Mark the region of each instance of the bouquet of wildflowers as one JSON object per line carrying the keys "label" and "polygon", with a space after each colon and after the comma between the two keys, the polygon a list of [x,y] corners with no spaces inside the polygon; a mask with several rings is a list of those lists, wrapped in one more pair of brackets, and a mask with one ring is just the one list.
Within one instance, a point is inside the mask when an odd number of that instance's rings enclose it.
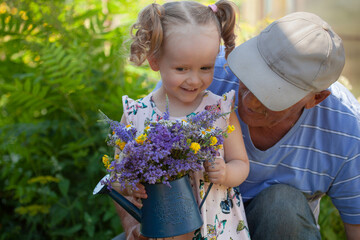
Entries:
{"label": "bouquet of wildflowers", "polygon": [[111,131],[106,141],[108,145],[117,148],[119,153],[112,158],[107,155],[103,155],[103,162],[111,177],[102,184],[107,184],[109,189],[114,181],[118,181],[122,187],[129,186],[136,188],[136,183],[147,183],[151,184],[160,183],[168,184],[172,180],[178,179],[192,171],[198,171],[203,169],[202,165],[204,161],[213,161],[217,153],[223,146],[224,137],[234,130],[234,126],[228,126],[225,130],[213,126],[216,120],[230,113],[221,113],[215,109],[205,110],[195,115],[191,115],[185,120],[170,121],[168,111],[164,113],[163,119],[156,121],[145,121],[144,131],[139,132],[131,125],[125,125],[119,122],[109,119],[106,115],[101,112],[103,118],[110,126]]}

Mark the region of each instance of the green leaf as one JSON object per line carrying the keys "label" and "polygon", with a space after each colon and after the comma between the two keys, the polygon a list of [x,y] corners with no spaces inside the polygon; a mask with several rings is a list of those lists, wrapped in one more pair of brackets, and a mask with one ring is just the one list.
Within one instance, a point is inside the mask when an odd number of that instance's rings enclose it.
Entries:
{"label": "green leaf", "polygon": [[95,232],[94,224],[95,224],[92,217],[86,212],[84,214],[84,218],[86,225],[86,230],[89,236],[92,237],[94,236],[94,230]]}
{"label": "green leaf", "polygon": [[55,205],[50,215],[55,216],[51,218],[50,225],[51,229],[52,227],[56,227],[59,223],[64,222],[64,219],[68,216],[70,215],[69,210],[65,209],[64,208],[57,205]]}
{"label": "green leaf", "polygon": [[105,222],[112,218],[112,217],[116,217],[116,213],[115,215],[113,211],[106,211],[102,219],[104,222]]}
{"label": "green leaf", "polygon": [[71,236],[77,232],[81,229],[82,229],[82,224],[77,224],[71,227],[63,228],[56,230],[52,232],[53,235],[66,236]]}
{"label": "green leaf", "polygon": [[70,181],[67,179],[62,179],[59,183],[59,187],[61,192],[63,196],[67,197],[70,184]]}

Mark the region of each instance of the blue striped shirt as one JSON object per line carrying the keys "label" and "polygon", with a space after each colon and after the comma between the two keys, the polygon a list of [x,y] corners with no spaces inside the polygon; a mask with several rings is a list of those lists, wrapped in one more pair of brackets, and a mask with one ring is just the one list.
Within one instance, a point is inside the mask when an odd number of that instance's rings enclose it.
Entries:
{"label": "blue striped shirt", "polygon": [[[285,136],[275,145],[265,151],[258,150],[251,141],[247,125],[240,121],[248,156],[250,161],[250,170],[249,177],[239,187],[240,191],[245,202],[251,199],[268,186],[279,183],[287,184],[298,188],[307,196],[315,214],[318,209],[319,199],[325,194],[330,196],[335,206],[339,211],[343,221],[352,224],[360,224],[360,104],[346,88],[339,83],[335,83],[329,89],[332,94],[322,102],[313,108],[305,109],[299,120]],[[220,95],[233,89],[238,90],[239,82],[227,66],[224,70],[225,59],[221,51],[216,61],[214,76],[214,80],[209,89],[214,93]],[[236,106],[239,101],[236,97]]]}

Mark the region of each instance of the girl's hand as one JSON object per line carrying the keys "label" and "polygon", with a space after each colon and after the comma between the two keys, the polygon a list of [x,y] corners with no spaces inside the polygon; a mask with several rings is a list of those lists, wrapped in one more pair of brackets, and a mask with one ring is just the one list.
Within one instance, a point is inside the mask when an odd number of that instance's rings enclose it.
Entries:
{"label": "girl's hand", "polygon": [[124,193],[128,196],[132,196],[135,200],[134,202],[133,200],[134,205],[141,209],[142,206],[141,199],[146,199],[148,197],[146,193],[145,186],[139,183],[136,185],[138,189],[136,190],[129,187],[126,188],[126,193]]}
{"label": "girl's hand", "polygon": [[217,184],[223,184],[226,180],[226,164],[222,156],[217,156],[213,162],[206,161],[204,164],[205,171],[207,172],[209,179],[210,182]]}

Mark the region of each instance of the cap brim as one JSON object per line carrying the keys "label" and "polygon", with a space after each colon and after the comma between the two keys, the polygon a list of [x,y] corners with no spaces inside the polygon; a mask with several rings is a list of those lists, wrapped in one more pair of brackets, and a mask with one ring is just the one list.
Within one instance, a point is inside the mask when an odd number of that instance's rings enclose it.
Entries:
{"label": "cap brim", "polygon": [[273,111],[282,111],[292,106],[306,96],[309,92],[301,89],[289,83],[274,72],[270,68],[263,59],[257,47],[257,37],[254,37],[234,49],[229,55],[227,61],[231,70],[239,79],[258,99],[263,105]]}

